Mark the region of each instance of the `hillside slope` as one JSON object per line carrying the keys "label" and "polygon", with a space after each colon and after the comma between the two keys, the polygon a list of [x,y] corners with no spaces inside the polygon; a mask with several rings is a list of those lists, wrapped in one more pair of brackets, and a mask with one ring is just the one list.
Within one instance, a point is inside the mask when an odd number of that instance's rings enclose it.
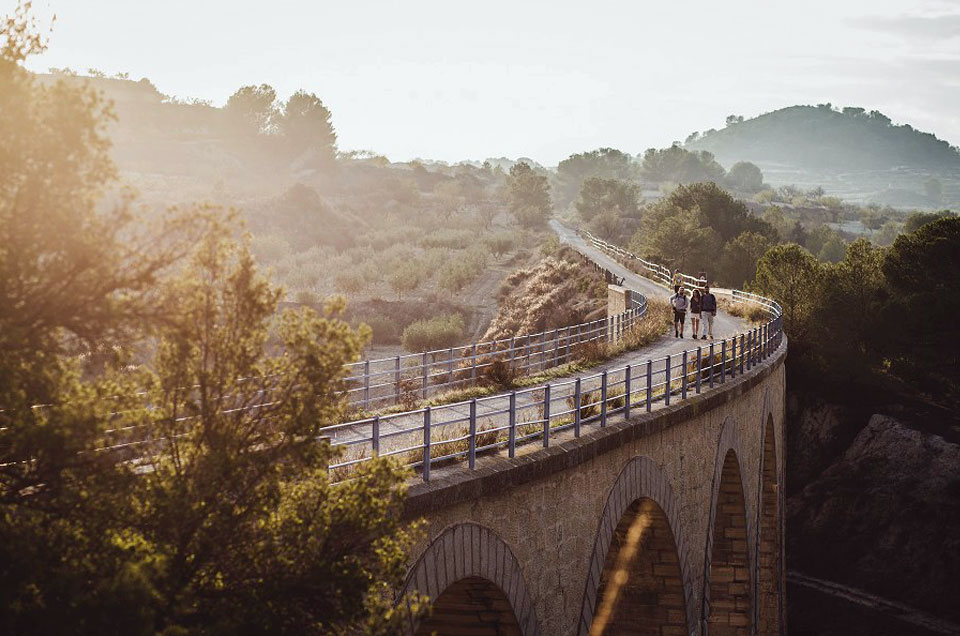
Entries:
{"label": "hillside slope", "polygon": [[690,139],[686,145],[690,149],[710,151],[726,164],[741,160],[779,162],[814,171],[825,169],[853,171],[886,169],[904,166],[934,170],[960,169],[960,151],[935,135],[917,130],[908,124],[896,125],[880,112],[851,107],[836,110],[826,105],[815,106],[794,106],[777,110],[745,121],[732,123],[722,130],[712,130]]}

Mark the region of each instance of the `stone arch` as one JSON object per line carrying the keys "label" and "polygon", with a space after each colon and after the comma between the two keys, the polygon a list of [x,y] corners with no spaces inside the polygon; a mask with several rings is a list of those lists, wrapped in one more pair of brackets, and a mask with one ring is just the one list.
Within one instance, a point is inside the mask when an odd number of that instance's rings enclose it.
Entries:
{"label": "stone arch", "polygon": [[782,508],[781,467],[772,413],[765,409],[762,442],[762,453],[760,462],[757,515],[758,539],[756,543],[757,582],[755,590],[757,613],[755,620],[758,634],[762,636],[782,633],[783,612],[782,595],[782,553],[783,549],[782,534],[783,529],[781,512]]}
{"label": "stone arch", "polygon": [[754,624],[755,608],[753,553],[751,549],[753,534],[753,520],[747,513],[746,500],[740,461],[741,453],[739,436],[733,418],[727,417],[718,442],[704,558],[704,572],[701,615],[701,633],[721,636],[750,634]]}
{"label": "stone arch", "polygon": [[[401,597],[416,591],[443,605],[434,607],[440,621],[428,619],[419,624],[409,626],[408,634],[419,634],[422,627],[428,627],[441,635],[458,633],[456,621],[476,618],[478,612],[483,612],[493,630],[490,634],[498,634],[497,628],[502,626],[504,634],[530,636],[539,636],[539,621],[519,563],[508,545],[493,530],[474,523],[460,523],[447,528],[432,540],[408,573]],[[438,623],[443,620],[453,621],[448,632]]]}
{"label": "stone arch", "polygon": [[696,623],[692,580],[687,547],[679,517],[680,507],[667,473],[649,457],[641,456],[630,460],[621,471],[609,494],[599,525],[590,562],[578,629],[580,636],[588,636],[600,603],[601,593],[609,578],[604,576],[606,569],[608,574],[629,529],[641,515],[645,516],[641,546],[631,566],[638,573],[637,586],[629,593],[635,620],[631,632],[646,633],[636,627],[648,626],[658,634],[660,625],[679,626],[683,633],[693,633]]}

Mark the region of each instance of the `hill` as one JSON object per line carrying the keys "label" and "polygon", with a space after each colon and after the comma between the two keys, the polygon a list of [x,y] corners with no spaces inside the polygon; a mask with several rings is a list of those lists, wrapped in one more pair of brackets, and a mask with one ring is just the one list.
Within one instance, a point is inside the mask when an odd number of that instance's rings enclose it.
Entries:
{"label": "hill", "polygon": [[879,170],[906,166],[936,170],[960,168],[960,150],[932,134],[917,130],[908,124],[895,124],[882,113],[849,106],[837,111],[827,103],[817,106],[794,106],[781,109],[747,120],[731,117],[726,128],[693,135],[687,141],[686,148],[711,151],[721,162],[730,163],[741,160],[779,162],[814,171],[826,169],[849,171]]}
{"label": "hill", "polygon": [[917,130],[908,124],[895,124],[881,112],[857,107],[834,108],[829,103],[816,106],[791,106],[745,120],[741,117],[729,116],[725,128],[690,134],[684,145],[685,149],[711,152],[723,165],[731,165],[739,161],[749,161],[760,166],[767,181],[774,185],[794,184],[803,187],[824,187],[828,193],[856,202],[873,202],[901,206],[937,208],[960,198],[960,150],[930,133]]}

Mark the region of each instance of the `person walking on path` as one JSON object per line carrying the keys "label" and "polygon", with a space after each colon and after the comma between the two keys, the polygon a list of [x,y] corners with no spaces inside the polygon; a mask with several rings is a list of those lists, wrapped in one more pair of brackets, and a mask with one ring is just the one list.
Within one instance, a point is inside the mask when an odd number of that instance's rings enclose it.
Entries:
{"label": "person walking on path", "polygon": [[702,339],[706,340],[709,334],[709,339],[713,341],[712,327],[717,311],[717,299],[710,291],[709,285],[704,285],[704,293],[701,298],[700,304],[701,310],[701,318],[704,323],[703,328],[704,333]]}
{"label": "person walking on path", "polygon": [[682,274],[679,269],[675,269],[673,273],[672,279],[674,287],[675,293],[679,292],[679,291],[683,284]]}
{"label": "person walking on path", "polygon": [[676,293],[670,299],[670,303],[674,310],[674,317],[675,337],[684,338],[683,334],[685,317],[688,306],[688,301],[682,283],[677,288]]}
{"label": "person walking on path", "polygon": [[702,308],[701,301],[701,293],[699,289],[694,289],[690,301],[690,305],[689,305],[691,317],[692,337],[696,340],[700,335],[701,312]]}

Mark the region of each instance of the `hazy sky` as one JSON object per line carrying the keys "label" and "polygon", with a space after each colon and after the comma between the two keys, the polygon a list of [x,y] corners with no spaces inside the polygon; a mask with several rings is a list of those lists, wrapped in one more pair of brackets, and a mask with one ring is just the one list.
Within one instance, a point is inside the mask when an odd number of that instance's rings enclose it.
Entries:
{"label": "hazy sky", "polygon": [[[164,94],[209,99],[219,105],[242,84],[269,83],[284,97],[300,88],[317,93],[332,111],[341,149],[372,149],[396,160],[424,157],[451,161],[492,156],[527,156],[550,166],[572,153],[609,145],[633,153],[683,139],[692,131],[722,126],[727,114],[750,116],[796,103],[864,106],[960,145],[960,1],[844,0],[694,2],[489,0],[481,1],[263,0],[34,0],[35,13],[43,19],[57,13],[49,52],[30,63],[32,68],[64,67],[129,72],[132,78],[149,77]],[[15,0],[0,0],[3,14],[11,12]]]}

